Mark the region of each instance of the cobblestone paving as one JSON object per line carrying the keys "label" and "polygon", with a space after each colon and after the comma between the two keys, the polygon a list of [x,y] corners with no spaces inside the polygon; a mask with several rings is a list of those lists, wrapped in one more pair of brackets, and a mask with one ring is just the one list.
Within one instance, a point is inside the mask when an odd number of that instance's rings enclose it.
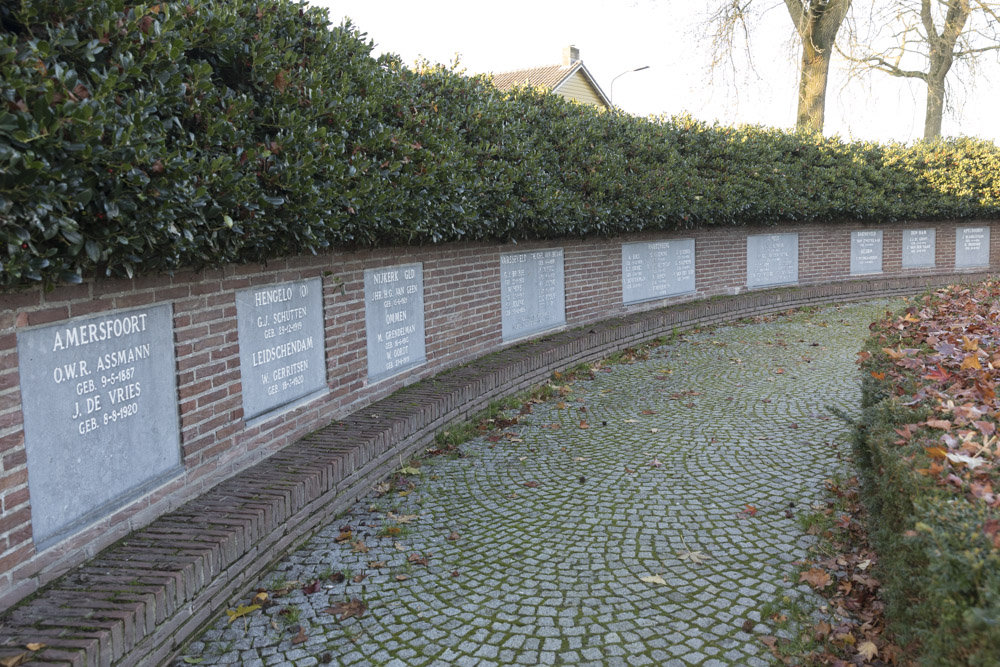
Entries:
{"label": "cobblestone paving", "polygon": [[[300,581],[268,608],[228,622],[224,615],[183,653],[199,664],[286,665],[694,665],[767,665],[771,658],[755,634],[769,631],[761,621],[761,606],[785,596],[804,600],[809,609],[821,604],[798,579],[795,561],[804,557],[809,541],[795,519],[820,497],[822,481],[841,469],[846,427],[829,413],[828,405],[854,412],[860,395],[854,359],[871,322],[894,303],[881,301],[783,316],[774,320],[687,334],[634,363],[604,365],[591,378],[574,381],[570,392],[537,405],[499,437],[484,435],[461,445],[462,458],[442,456],[425,459],[411,492],[372,493],[267,576],[261,586],[273,591],[287,581]],[[324,609],[355,596],[369,605],[365,615],[341,620]],[[307,596],[299,587],[320,577],[320,591]],[[348,580],[334,584],[330,574],[345,573]],[[354,539],[337,542],[348,525]],[[750,633],[742,629],[748,618],[756,624]],[[659,574],[663,584],[642,581]]]}

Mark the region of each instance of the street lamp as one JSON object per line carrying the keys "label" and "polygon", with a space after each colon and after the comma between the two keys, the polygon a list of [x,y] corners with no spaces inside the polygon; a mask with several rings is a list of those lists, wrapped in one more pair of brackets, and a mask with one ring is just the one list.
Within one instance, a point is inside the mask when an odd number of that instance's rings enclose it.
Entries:
{"label": "street lamp", "polygon": [[611,103],[612,107],[614,107],[613,102],[613,88],[615,80],[626,74],[633,72],[637,72],[651,68],[647,65],[634,69],[627,70],[614,77],[611,82],[610,89],[610,95],[609,100]]}

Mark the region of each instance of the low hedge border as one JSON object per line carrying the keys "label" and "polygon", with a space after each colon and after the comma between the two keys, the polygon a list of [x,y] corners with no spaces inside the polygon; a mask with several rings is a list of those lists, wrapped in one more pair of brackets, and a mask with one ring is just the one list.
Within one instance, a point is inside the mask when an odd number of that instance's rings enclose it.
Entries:
{"label": "low hedge border", "polygon": [[1000,655],[1000,494],[1000,451],[995,434],[998,414],[994,388],[1000,369],[1000,282],[992,278],[978,285],[950,285],[913,301],[909,308],[872,325],[872,334],[861,354],[863,412],[855,430],[854,446],[862,496],[870,517],[869,534],[879,557],[878,578],[882,581],[888,622],[901,641],[914,647],[921,664],[995,666]]}

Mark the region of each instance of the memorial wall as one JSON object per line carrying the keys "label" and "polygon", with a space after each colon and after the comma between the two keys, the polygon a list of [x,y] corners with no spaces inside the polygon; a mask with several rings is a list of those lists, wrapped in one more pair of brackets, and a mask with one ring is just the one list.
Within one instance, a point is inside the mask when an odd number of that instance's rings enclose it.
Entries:
{"label": "memorial wall", "polygon": [[418,380],[520,340],[629,313],[693,299],[760,289],[906,275],[941,275],[984,270],[1000,261],[989,223],[938,223],[903,225],[783,226],[779,228],[687,230],[682,233],[643,233],[621,238],[524,243],[515,245],[455,244],[438,247],[388,249],[292,258],[261,266],[230,266],[221,270],[110,281],[3,295],[0,319],[0,503],[0,607],[4,607],[121,537],[307,433]]}

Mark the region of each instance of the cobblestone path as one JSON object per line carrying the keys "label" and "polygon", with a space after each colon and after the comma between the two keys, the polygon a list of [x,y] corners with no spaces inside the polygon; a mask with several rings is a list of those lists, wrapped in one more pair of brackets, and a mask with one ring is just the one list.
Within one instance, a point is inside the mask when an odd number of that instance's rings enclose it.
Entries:
{"label": "cobblestone path", "polygon": [[[829,413],[828,405],[855,412],[860,395],[854,359],[870,323],[894,303],[880,301],[783,316],[773,320],[686,334],[632,363],[609,363],[569,385],[571,391],[538,404],[516,424],[461,445],[462,457],[432,456],[412,476],[416,488],[400,485],[381,496],[375,490],[262,580],[275,604],[232,621],[221,616],[183,654],[197,664],[288,665],[507,665],[511,664],[676,665],[767,665],[771,657],[755,634],[773,632],[761,621],[761,607],[783,597],[801,598],[809,609],[821,604],[798,579],[795,561],[804,557],[809,540],[795,519],[821,497],[822,481],[843,469],[846,427]],[[366,614],[341,620],[325,609],[354,597],[367,603]],[[300,588],[318,578],[320,589],[308,595]]]}

